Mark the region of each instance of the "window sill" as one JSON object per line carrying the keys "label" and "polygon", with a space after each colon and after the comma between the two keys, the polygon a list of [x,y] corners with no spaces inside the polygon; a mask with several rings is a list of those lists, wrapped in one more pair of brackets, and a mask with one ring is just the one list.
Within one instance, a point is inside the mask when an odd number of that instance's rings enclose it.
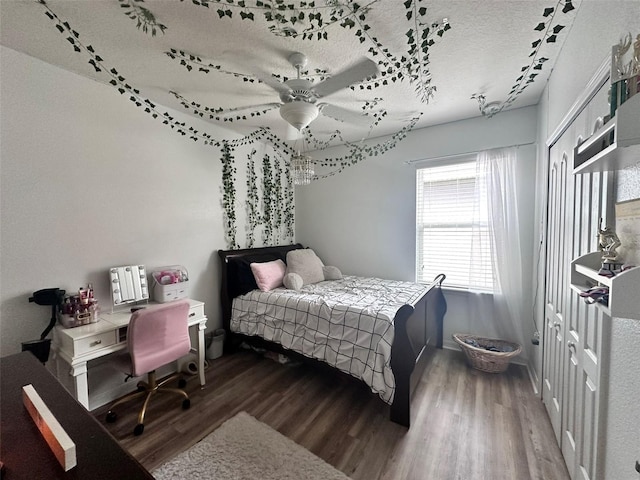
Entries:
{"label": "window sill", "polygon": [[443,285],[442,289],[448,293],[459,295],[469,295],[469,294],[493,296],[495,292],[482,291],[459,287],[455,287]]}

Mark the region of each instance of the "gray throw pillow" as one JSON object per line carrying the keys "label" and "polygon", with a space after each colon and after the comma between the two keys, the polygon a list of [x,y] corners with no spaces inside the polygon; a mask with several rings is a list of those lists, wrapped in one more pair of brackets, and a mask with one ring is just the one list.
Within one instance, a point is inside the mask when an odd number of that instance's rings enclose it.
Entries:
{"label": "gray throw pillow", "polygon": [[322,262],[312,249],[296,249],[288,252],[286,258],[287,269],[285,275],[292,273],[298,274],[302,279],[304,285],[316,283],[324,280],[323,266],[324,266]]}
{"label": "gray throw pillow", "polygon": [[284,276],[283,281],[284,286],[288,289],[295,290],[300,290],[303,285],[303,281],[301,276],[296,273],[289,273]]}
{"label": "gray throw pillow", "polygon": [[337,267],[333,266],[324,266],[323,268],[324,280],[339,280],[343,278],[343,276],[341,272]]}

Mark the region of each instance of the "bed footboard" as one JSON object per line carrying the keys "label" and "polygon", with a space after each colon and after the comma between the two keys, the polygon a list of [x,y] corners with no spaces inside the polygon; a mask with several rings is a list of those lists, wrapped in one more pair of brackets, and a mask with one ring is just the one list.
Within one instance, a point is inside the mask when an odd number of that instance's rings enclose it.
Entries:
{"label": "bed footboard", "polygon": [[410,411],[411,397],[424,371],[426,364],[426,349],[430,341],[434,343],[437,348],[442,348],[443,340],[443,320],[447,307],[441,288],[445,275],[440,273],[434,280],[427,291],[416,304],[415,308],[409,305],[405,305],[399,309],[394,319],[395,336],[392,348],[391,365],[395,379],[395,393],[390,415],[393,422],[409,427],[411,416]]}

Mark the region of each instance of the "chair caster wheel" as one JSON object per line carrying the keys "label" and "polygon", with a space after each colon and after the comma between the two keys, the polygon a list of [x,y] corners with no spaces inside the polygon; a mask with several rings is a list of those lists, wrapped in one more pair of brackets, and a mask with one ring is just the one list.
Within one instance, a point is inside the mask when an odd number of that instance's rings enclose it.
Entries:
{"label": "chair caster wheel", "polygon": [[137,424],[135,427],[133,432],[135,436],[138,436],[142,434],[144,430],[144,425],[142,424]]}
{"label": "chair caster wheel", "polygon": [[106,416],[106,422],[109,423],[113,423],[115,422],[117,418],[117,414],[116,413],[112,411],[108,411],[107,415]]}
{"label": "chair caster wheel", "polygon": [[189,409],[190,407],[190,399],[184,399],[182,403],[182,406],[183,410]]}
{"label": "chair caster wheel", "polygon": [[185,388],[187,383],[187,382],[184,378],[180,378],[179,382],[178,383],[178,387],[181,388]]}

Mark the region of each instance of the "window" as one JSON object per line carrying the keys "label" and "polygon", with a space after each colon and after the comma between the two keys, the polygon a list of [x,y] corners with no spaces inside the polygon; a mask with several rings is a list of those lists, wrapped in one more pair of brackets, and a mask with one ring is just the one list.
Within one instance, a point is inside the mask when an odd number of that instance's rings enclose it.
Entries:
{"label": "window", "polygon": [[492,292],[494,284],[487,213],[487,202],[485,189],[477,177],[475,156],[459,163],[417,169],[417,203],[416,207],[417,247],[417,282],[428,283],[439,273],[446,273],[446,284],[452,287]]}

